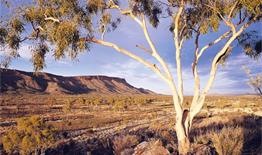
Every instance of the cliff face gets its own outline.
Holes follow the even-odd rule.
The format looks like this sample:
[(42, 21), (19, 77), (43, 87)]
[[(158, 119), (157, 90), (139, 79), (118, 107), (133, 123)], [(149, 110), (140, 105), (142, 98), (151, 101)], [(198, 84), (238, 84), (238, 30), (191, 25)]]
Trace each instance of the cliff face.
[(115, 94), (132, 95), (155, 94), (154, 92), (141, 88), (137, 88), (127, 83), (125, 79), (115, 77), (101, 76), (77, 76), (67, 77), (50, 74), (41, 72), (36, 75), (31, 72), (27, 72), (16, 70), (4, 69), (0, 69), (1, 79), (0, 78), (1, 85), (1, 93), (11, 92), (22, 93), (39, 93), (62, 94), (107, 94), (105, 95)]

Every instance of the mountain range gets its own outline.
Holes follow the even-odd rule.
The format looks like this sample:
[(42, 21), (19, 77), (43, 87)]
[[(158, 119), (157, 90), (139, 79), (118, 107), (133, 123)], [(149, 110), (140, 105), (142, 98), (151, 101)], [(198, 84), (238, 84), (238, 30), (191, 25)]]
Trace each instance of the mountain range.
[(95, 76), (63, 76), (42, 72), (36, 72), (38, 73), (9, 69), (0, 69), (1, 93), (35, 93), (60, 94), (84, 94), (117, 95), (150, 95), (157, 94), (147, 89), (141, 88), (137, 88), (129, 84), (125, 79), (116, 77), (103, 76), (99, 75)]

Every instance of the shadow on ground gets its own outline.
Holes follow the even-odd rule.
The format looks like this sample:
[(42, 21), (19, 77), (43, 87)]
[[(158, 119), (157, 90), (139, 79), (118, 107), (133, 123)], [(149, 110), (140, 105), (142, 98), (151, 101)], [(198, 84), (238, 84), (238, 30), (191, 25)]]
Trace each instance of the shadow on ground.
[[(125, 130), (120, 133), (116, 135), (112, 135), (103, 139), (94, 139), (83, 142), (79, 142), (71, 141), (67, 144), (61, 145), (54, 149), (50, 149), (46, 151), (46, 154), (51, 155), (76, 155), (74, 154), (81, 155), (91, 154), (94, 155), (114, 155), (114, 149), (113, 142), (114, 138), (120, 135), (133, 135), (137, 137), (139, 142), (149, 141), (153, 139), (157, 139), (161, 141), (164, 147), (172, 154), (177, 154), (177, 143), (176, 134), (174, 130), (167, 129), (163, 129), (156, 131), (149, 128), (143, 128), (135, 131), (130, 132)], [(219, 132), (225, 127), (230, 128), (241, 127), (243, 130), (243, 137), (244, 137), (242, 150), (242, 154), (262, 154), (262, 117), (255, 116), (251, 115), (240, 116), (226, 116), (220, 117), (221, 121), (212, 122), (207, 118), (196, 118), (195, 122), (196, 126), (192, 130), (190, 134), (192, 144), (196, 143), (194, 141), (195, 137), (201, 135), (205, 135), (213, 131)], [(227, 122), (223, 122), (223, 117), (229, 118)], [(209, 143), (204, 145), (209, 145), (213, 143)], [(131, 149), (135, 147), (133, 145)], [(217, 154), (216, 152), (212, 154)]]

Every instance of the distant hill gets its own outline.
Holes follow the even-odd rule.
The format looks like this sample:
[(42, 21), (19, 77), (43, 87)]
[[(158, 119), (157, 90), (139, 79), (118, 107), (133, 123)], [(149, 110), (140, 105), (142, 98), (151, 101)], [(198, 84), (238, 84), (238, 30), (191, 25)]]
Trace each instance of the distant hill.
[(104, 76), (74, 76), (68, 77), (62, 76), (41, 72), (36, 75), (32, 72), (28, 72), (16, 70), (6, 69), (0, 69), (1, 93), (13, 92), (18, 93), (39, 93), (62, 94), (99, 94), (112, 95), (116, 94), (127, 95), (142, 95), (149, 94), (151, 95), (156, 93), (149, 90), (141, 88), (137, 88), (127, 83), (125, 79), (121, 78)]

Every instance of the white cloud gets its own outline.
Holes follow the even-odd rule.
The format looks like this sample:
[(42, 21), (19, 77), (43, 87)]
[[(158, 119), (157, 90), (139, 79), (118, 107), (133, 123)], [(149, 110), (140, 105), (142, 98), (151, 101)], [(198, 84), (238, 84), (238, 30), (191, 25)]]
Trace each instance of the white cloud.
[(19, 48), (18, 52), (21, 58), (27, 59), (31, 59), (32, 55), (31, 49), (31, 45), (29, 44), (24, 44)]
[[(231, 94), (246, 93), (252, 91), (246, 84), (247, 78), (244, 71), (241, 67), (244, 64), (248, 65), (248, 67), (255, 67), (257, 68), (262, 66), (259, 63), (260, 60), (256, 62), (244, 55), (238, 55), (233, 57), (228, 61), (224, 67), (219, 67), (215, 80), (209, 94), (215, 94), (213, 93), (220, 94)], [(101, 72), (106, 75), (113, 76), (121, 77), (126, 79), (131, 84), (137, 87), (142, 87), (150, 89), (156, 92), (167, 94), (172, 94), (169, 88), (165, 82), (153, 72), (142, 64), (133, 60), (129, 60), (120, 64), (119, 62), (108, 64), (103, 66)], [(183, 67), (184, 90), (186, 95), (192, 95), (193, 93), (194, 81), (192, 73), (191, 67), (186, 67), (188, 68)], [(209, 66), (204, 67), (205, 72), (200, 72), (201, 82), (201, 89), (205, 86), (209, 78)], [(175, 82), (177, 78), (176, 69), (173, 64), (168, 64), (169, 67), (175, 80)], [(241, 77), (234, 77), (238, 75), (241, 75)]]
[(262, 58), (257, 59), (259, 60), (254, 60), (250, 58), (242, 53), (241, 54), (231, 57), (226, 63), (224, 67), (220, 67), (217, 73), (215, 81), (212, 89), (211, 92), (214, 93), (222, 92), (235, 94), (242, 93), (252, 93), (252, 89), (248, 87), (247, 82), (248, 78), (244, 71), (243, 66), (247, 66), (255, 74), (262, 72)]
[(226, 63), (225, 70), (242, 69), (243, 71), (242, 67), (245, 66), (253, 70), (258, 70), (262, 71), (262, 57), (261, 57), (256, 60), (250, 58), (244, 54), (242, 54), (244, 53), (240, 54), (232, 58)]
[(133, 60), (129, 59), (129, 60), (123, 63), (114, 63), (108, 64), (102, 67), (101, 73), (102, 73), (109, 76), (114, 76), (124, 78), (132, 85), (136, 86), (137, 87), (141, 87), (152, 90), (159, 93), (169, 93), (169, 89), (165, 83), (153, 72), (147, 68), (142, 64)]
[[(31, 53), (31, 49), (30, 51), (31, 46), (28, 44), (24, 44), (19, 48), (18, 52), (21, 58), (28, 59), (30, 59), (32, 54)], [(10, 53), (12, 50), (8, 48), (4, 48), (6, 49), (1, 49), (0, 52), (1, 50), (0, 55), (2, 56), (6, 56), (10, 55)]]

